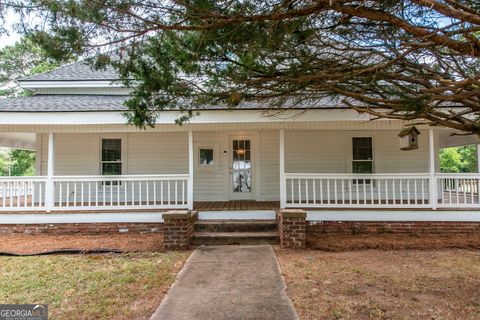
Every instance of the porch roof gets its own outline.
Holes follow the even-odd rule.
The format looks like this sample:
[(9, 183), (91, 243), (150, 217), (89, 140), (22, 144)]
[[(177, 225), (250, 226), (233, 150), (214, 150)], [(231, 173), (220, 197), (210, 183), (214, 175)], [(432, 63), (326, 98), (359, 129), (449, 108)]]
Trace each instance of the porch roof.
[[(70, 112), (125, 111), (127, 110), (123, 103), (130, 97), (126, 95), (76, 94), (39, 94), (35, 96), (4, 99), (0, 99), (0, 112)], [(283, 106), (281, 109), (295, 109), (299, 110), (306, 109), (342, 109), (347, 108), (343, 104), (334, 102), (330, 99), (324, 99), (312, 104), (292, 104)], [(274, 110), (270, 105), (256, 102), (245, 102), (234, 108), (236, 110)], [(231, 110), (230, 106), (222, 105), (211, 105), (207, 106), (190, 106), (194, 110)]]
[(122, 95), (35, 95), (35, 96), (4, 99), (0, 99), (0, 112), (68, 112), (91, 111), (125, 111), (126, 109), (123, 103), (129, 97)]

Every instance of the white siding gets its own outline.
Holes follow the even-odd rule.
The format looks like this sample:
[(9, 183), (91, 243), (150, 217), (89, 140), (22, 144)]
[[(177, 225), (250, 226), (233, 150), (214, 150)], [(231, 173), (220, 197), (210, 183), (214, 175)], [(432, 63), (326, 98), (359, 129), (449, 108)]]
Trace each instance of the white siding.
[(259, 156), (260, 162), (260, 200), (267, 201), (279, 200), (279, 131), (262, 131), (260, 134), (260, 152)]
[(351, 142), (352, 137), (373, 137), (374, 167), (374, 173), (428, 173), (428, 132), (423, 130), (419, 137), (419, 150), (404, 151), (400, 150), (397, 131), (382, 130), (380, 131), (286, 131), (285, 144), (286, 172), (293, 173), (346, 173), (351, 172), (352, 147)]
[(345, 132), (331, 131), (285, 131), (285, 171), (291, 173), (342, 173), (347, 172), (348, 158), (347, 152), (348, 140), (347, 136)]
[(91, 95), (128, 95), (131, 90), (127, 88), (111, 87), (104, 88), (44, 88), (36, 89), (35, 92), (37, 95), (48, 94), (59, 94), (70, 95), (74, 94)]
[(377, 132), (374, 137), (375, 163), (375, 171), (378, 173), (427, 173), (428, 171), (429, 156), (428, 135), (428, 130), (423, 130), (419, 136), (419, 149), (415, 150), (405, 151), (400, 150), (399, 145), (398, 131), (385, 131)]
[[(100, 175), (100, 142), (102, 137), (109, 138), (123, 138), (123, 151), (124, 173), (129, 174), (153, 174), (188, 173), (188, 142), (186, 133), (130, 133), (126, 134), (56, 134), (55, 175)], [(41, 173), (46, 174), (48, 139), (48, 134), (42, 134), (41, 148), (45, 151), (41, 153)]]
[[(422, 131), (419, 141), (420, 149), (411, 151), (399, 151), (398, 130), (356, 131), (321, 131), (317, 130), (293, 131), (286, 130), (285, 134), (286, 172), (295, 173), (351, 173), (351, 138), (355, 136), (373, 136), (375, 173), (426, 173), (428, 166), (428, 131)], [(122, 137), (124, 141), (124, 174), (139, 174), (188, 173), (188, 141), (186, 132), (101, 134), (100, 133), (56, 134), (56, 154), (55, 175), (97, 175), (100, 171), (100, 137)], [(229, 199), (231, 186), (229, 168), (231, 154), (230, 137), (235, 132), (221, 131), (194, 132), (194, 199), (198, 201), (224, 201)], [(253, 136), (257, 154), (255, 158), (255, 192), (257, 200), (279, 200), (279, 130), (264, 130), (255, 132), (245, 130), (244, 134)], [(209, 168), (203, 168), (198, 165), (198, 150), (201, 146), (214, 148), (216, 165)], [(42, 134), (38, 145), (40, 167), (39, 174), (46, 174), (48, 135)]]
[(129, 133), (127, 140), (127, 170), (128, 174), (171, 174), (188, 173), (188, 133)]
[[(99, 174), (99, 134), (56, 134), (55, 139), (55, 166), (54, 171), (55, 175), (95, 175)], [(41, 145), (42, 150), (41, 157), (41, 173), (46, 176), (47, 172), (48, 142), (48, 134), (42, 134)]]
[[(222, 132), (194, 132), (194, 199), (201, 201), (224, 201), (228, 200), (229, 184), (229, 176), (228, 169), (230, 152), (229, 148), (228, 133)], [(214, 160), (215, 164), (211, 167), (203, 167), (199, 166), (199, 148), (214, 148)]]

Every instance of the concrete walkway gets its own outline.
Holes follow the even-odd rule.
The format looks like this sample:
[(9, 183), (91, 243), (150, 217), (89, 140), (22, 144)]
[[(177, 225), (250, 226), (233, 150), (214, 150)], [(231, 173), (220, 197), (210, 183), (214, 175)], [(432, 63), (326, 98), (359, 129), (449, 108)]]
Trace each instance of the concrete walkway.
[(158, 320), (204, 320), (243, 319), (281, 320), (299, 319), (290, 300), (285, 293), (285, 286), (272, 246), (264, 246), (212, 246), (200, 247), (194, 251), (178, 276), (173, 286), (151, 319)]

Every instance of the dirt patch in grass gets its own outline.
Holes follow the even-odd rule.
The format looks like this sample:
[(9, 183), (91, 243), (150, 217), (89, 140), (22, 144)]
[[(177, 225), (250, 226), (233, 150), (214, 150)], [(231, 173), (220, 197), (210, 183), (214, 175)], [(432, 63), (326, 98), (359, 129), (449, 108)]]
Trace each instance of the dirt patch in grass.
[(36, 253), (67, 248), (70, 249), (80, 249), (82, 250), (103, 248), (116, 249), (133, 252), (143, 251), (141, 252), (161, 251), (163, 248), (163, 234), (121, 234), (99, 235), (12, 235), (0, 236), (0, 251), (6, 252), (23, 253)]
[(392, 234), (370, 235), (343, 235), (321, 234), (309, 234), (307, 241), (307, 245), (309, 248), (328, 251), (346, 251), (370, 249), (395, 250), (414, 249), (450, 249), (454, 248), (467, 249), (480, 249), (480, 234), (456, 235), (426, 235), (398, 235)]
[(467, 320), (480, 319), (480, 251), (451, 249), (445, 250), (401, 250), (397, 251), (369, 250), (346, 252), (326, 252), (311, 250), (285, 250), (277, 249), (276, 251), (287, 285), (287, 291), (302, 319), (447, 319), (462, 319)]
[(163, 253), (135, 253), (115, 255), (61, 256), (57, 255), (32, 257), (0, 257), (0, 303), (44, 303), (49, 305), (49, 316), (53, 319), (148, 319), (156, 309), (191, 252), (165, 252)]

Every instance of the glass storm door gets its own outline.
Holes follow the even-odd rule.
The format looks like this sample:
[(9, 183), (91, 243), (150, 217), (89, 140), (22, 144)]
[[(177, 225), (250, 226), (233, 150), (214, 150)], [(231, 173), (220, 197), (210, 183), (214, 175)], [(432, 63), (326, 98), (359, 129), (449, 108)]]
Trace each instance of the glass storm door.
[(252, 156), (251, 139), (232, 139), (232, 198), (237, 199), (250, 199), (252, 195)]

